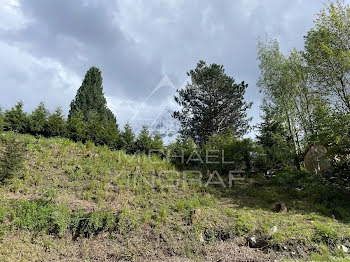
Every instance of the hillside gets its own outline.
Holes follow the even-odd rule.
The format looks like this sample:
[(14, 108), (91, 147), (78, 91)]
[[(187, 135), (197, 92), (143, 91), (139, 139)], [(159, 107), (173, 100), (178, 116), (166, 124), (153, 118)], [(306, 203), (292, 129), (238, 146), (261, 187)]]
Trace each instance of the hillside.
[[(231, 189), (200, 185), (195, 175), (186, 175), (186, 180), (169, 162), (154, 157), (126, 155), (123, 151), (111, 151), (106, 147), (97, 147), (92, 144), (74, 143), (67, 139), (56, 138), (52, 139), (37, 138), (27, 135), (18, 135), (17, 139), (26, 141), (25, 165), (19, 176), (9, 181), (1, 187), (0, 225), (1, 233), (0, 261), (269, 261), (290, 259), (347, 261), (346, 252), (350, 244), (349, 205), (349, 194), (336, 189), (326, 189), (309, 177), (283, 174), (272, 180), (267, 180), (263, 177), (237, 179)], [(283, 202), (288, 208), (288, 213), (276, 213), (274, 204)], [(289, 185), (299, 183), (300, 187), (292, 189)], [(1, 138), (5, 140), (9, 133), (3, 133)], [(291, 178), (298, 182), (290, 183)]]

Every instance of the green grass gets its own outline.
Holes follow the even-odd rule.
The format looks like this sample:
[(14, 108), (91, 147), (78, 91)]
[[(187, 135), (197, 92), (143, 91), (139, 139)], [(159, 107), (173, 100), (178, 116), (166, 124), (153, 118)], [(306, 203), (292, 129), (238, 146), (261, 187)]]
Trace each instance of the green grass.
[[(350, 246), (349, 205), (349, 194), (341, 190), (323, 186), (312, 176), (304, 172), (278, 174), (273, 180), (267, 180), (260, 176), (236, 182), (233, 188), (204, 187), (199, 184), (195, 176), (188, 175), (186, 180), (179, 180), (181, 174), (177, 172), (172, 164), (156, 157), (141, 156), (130, 156), (122, 151), (111, 151), (106, 147), (97, 147), (92, 144), (74, 143), (67, 139), (56, 138), (48, 139), (22, 135), (21, 139), (26, 142), (27, 148), (24, 168), (19, 174), (0, 188), (0, 234), (2, 241), (0, 248), (0, 260), (17, 261), (24, 260), (40, 260), (39, 256), (48, 260), (73, 252), (76, 245), (83, 246), (85, 251), (70, 257), (73, 261), (89, 261), (98, 255), (93, 252), (93, 245), (99, 245), (101, 252), (108, 253), (111, 258), (135, 260), (140, 258), (176, 256), (204, 260), (209, 249), (220, 243), (242, 238), (249, 242), (252, 237), (256, 238), (259, 246), (272, 251), (286, 259), (290, 257), (307, 260), (324, 258), (331, 259), (346, 259), (344, 254), (338, 249), (339, 245)], [(289, 210), (286, 214), (274, 213), (274, 205), (277, 201), (285, 203)], [(195, 210), (200, 210), (200, 215), (194, 219), (191, 214)], [(5, 243), (13, 240), (13, 248), (7, 249)], [(303, 191), (296, 188), (303, 187)]]

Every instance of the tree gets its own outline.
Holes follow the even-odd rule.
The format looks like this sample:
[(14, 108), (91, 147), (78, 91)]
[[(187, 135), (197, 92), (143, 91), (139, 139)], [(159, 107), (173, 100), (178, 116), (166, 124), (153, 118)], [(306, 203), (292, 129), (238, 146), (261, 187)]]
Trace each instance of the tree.
[(263, 121), (258, 127), (259, 134), (257, 136), (257, 143), (262, 146), (265, 155), (264, 160), (264, 166), (260, 167), (262, 171), (266, 172), (270, 170), (279, 170), (289, 168), (293, 165), (294, 153), (293, 144), (292, 140), (285, 127), (283, 123), (279, 118), (274, 109), (271, 105), (264, 104), (262, 107), (264, 114), (262, 117)]
[(146, 154), (148, 154), (152, 148), (152, 137), (150, 136), (148, 128), (145, 126), (143, 126), (141, 131), (137, 138), (136, 143), (136, 149), (138, 152), (142, 152)]
[(174, 99), (182, 108), (182, 110), (174, 112), (173, 117), (179, 120), (181, 125), (181, 129), (180, 133), (186, 137), (192, 138), (197, 144), (201, 145), (205, 143), (212, 134), (223, 132), (228, 128), (232, 129), (238, 138), (247, 132), (249, 119), (246, 118), (246, 111), (251, 105), (244, 102), (244, 95), (248, 85), (244, 83), (236, 84), (234, 79), (226, 74), (223, 66), (215, 64), (207, 66), (205, 62), (200, 61), (195, 70), (191, 70), (188, 74), (191, 78), (192, 84), (188, 83), (185, 89), (177, 90), (178, 94)]
[(4, 120), (4, 129), (6, 130), (10, 130), (15, 131), (20, 133), (24, 133), (27, 132), (28, 128), (29, 122), (27, 114), (23, 111), (23, 103), (24, 102), (20, 101), (10, 110), (5, 111)]
[(85, 142), (87, 139), (87, 125), (85, 121), (84, 122), (84, 117), (83, 115), (79, 110), (72, 115), (70, 117), (68, 120), (68, 136), (74, 141), (80, 141)]
[[(91, 140), (97, 144), (106, 144), (114, 148), (117, 144), (118, 134), (119, 133), (116, 118), (112, 112), (107, 106), (107, 102), (104, 96), (103, 89), (103, 81), (101, 72), (97, 67), (92, 67), (87, 72), (81, 86), (78, 90), (75, 99), (71, 102), (69, 115), (68, 118), (69, 122), (74, 117), (74, 125), (78, 122), (85, 121), (87, 124), (85, 131), (86, 135), (85, 139)], [(72, 126), (74, 132), (78, 131), (78, 126)], [(76, 132), (74, 136), (78, 136)]]
[(123, 149), (128, 153), (130, 154), (134, 152), (135, 148), (135, 135), (132, 130), (131, 126), (127, 123), (124, 127), (124, 131), (121, 134), (121, 139), (122, 149)]
[(164, 146), (163, 141), (161, 136), (157, 131), (153, 138), (152, 142), (151, 149), (154, 153), (160, 154), (160, 155), (164, 153)]
[(259, 67), (261, 72), (257, 85), (264, 94), (266, 101), (274, 106), (281, 117), (281, 120), (286, 123), (290, 136), (293, 142), (295, 154), (295, 163), (297, 168), (300, 169), (300, 163), (299, 156), (301, 151), (300, 134), (300, 130), (298, 126), (298, 110), (296, 101), (300, 100), (299, 97), (298, 83), (296, 75), (294, 74), (291, 66), (288, 60), (280, 50), (278, 42), (275, 40), (270, 40), (266, 43), (258, 41), (258, 58), (260, 62)]
[(33, 135), (42, 135), (44, 134), (44, 130), (47, 124), (48, 111), (45, 107), (44, 103), (42, 102), (40, 102), (40, 103), (36, 109), (34, 109), (32, 113), (29, 117), (29, 132)]
[(96, 112), (103, 120), (116, 121), (115, 117), (111, 111), (107, 106), (107, 102), (104, 96), (103, 89), (103, 81), (101, 71), (96, 67), (91, 67), (87, 72), (81, 86), (78, 90), (75, 99), (71, 103), (70, 107), (69, 118), (78, 111), (82, 113), (85, 121), (88, 121), (90, 116), (91, 116), (90, 111)]
[(305, 39), (305, 49), (304, 56), (310, 69), (311, 73), (320, 93), (329, 97), (331, 102), (335, 101), (337, 107), (350, 113), (350, 5), (345, 6), (342, 1), (338, 1), (329, 5), (319, 13), (315, 21), (315, 27), (309, 31)]
[(65, 119), (64, 118), (61, 108), (57, 108), (53, 114), (49, 115), (45, 129), (45, 132), (47, 136), (51, 137), (60, 136), (64, 136), (66, 133), (66, 126), (67, 124)]
[(0, 132), (4, 131), (3, 130), (4, 124), (4, 117), (1, 107), (0, 108)]
[(16, 133), (11, 133), (6, 136), (1, 138), (0, 157), (0, 183), (3, 184), (3, 183), (17, 175), (23, 165), (25, 153), (25, 149), (26, 145), (22, 141), (18, 140)]

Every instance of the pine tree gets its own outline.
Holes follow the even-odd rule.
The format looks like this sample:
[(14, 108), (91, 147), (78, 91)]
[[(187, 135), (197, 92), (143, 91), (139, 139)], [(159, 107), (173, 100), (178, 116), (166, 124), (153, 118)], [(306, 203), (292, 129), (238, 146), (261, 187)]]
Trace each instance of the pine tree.
[(84, 117), (82, 113), (80, 111), (76, 111), (68, 120), (68, 137), (72, 139), (74, 141), (80, 141), (85, 142), (87, 139), (87, 125), (85, 121), (84, 122)]
[(135, 135), (132, 130), (131, 126), (127, 123), (124, 127), (124, 131), (121, 134), (121, 139), (122, 149), (123, 149), (128, 153), (130, 154), (134, 152), (135, 148)]
[(24, 160), (25, 148), (26, 144), (19, 140), (18, 139), (15, 133), (11, 133), (6, 136), (1, 138), (0, 155), (0, 182), (1, 184), (12, 178), (18, 174), (23, 165)]
[(64, 118), (61, 108), (57, 108), (54, 113), (49, 116), (47, 122), (45, 129), (45, 134), (50, 137), (60, 136), (64, 136), (66, 132), (66, 126), (67, 124), (65, 119)]
[(226, 74), (223, 66), (215, 64), (208, 66), (204, 61), (200, 61), (195, 70), (191, 70), (188, 74), (191, 78), (192, 84), (188, 83), (185, 89), (177, 90), (178, 94), (174, 99), (182, 108), (182, 110), (174, 112), (173, 117), (179, 120), (182, 128), (180, 133), (186, 137), (192, 138), (197, 144), (201, 145), (205, 143), (211, 135), (223, 132), (229, 128), (234, 130), (236, 136), (241, 136), (247, 132), (249, 119), (246, 119), (246, 111), (251, 105), (244, 102), (244, 95), (248, 85), (243, 82), (237, 85), (234, 79)]
[(261, 167), (267, 171), (272, 169), (276, 169), (278, 170), (286, 168), (291, 168), (294, 164), (293, 160), (297, 157), (295, 154), (292, 139), (288, 133), (281, 120), (277, 116), (274, 111), (274, 108), (270, 105), (264, 104), (262, 108), (264, 112), (263, 119), (262, 123), (258, 127), (259, 133), (257, 136), (257, 141), (259, 145), (263, 148), (265, 155), (265, 167)]
[(29, 132), (33, 135), (44, 135), (44, 130), (47, 124), (48, 111), (45, 107), (44, 103), (42, 102), (40, 102), (40, 103), (36, 109), (34, 109), (32, 113), (29, 117)]
[[(116, 147), (119, 133), (116, 118), (112, 112), (107, 106), (107, 102), (104, 96), (103, 89), (103, 81), (101, 72), (97, 67), (92, 67), (87, 72), (81, 86), (78, 90), (75, 98), (71, 103), (70, 110), (68, 118), (68, 122), (75, 125), (77, 120), (86, 122), (86, 135), (85, 139), (91, 140), (97, 144), (106, 144), (113, 147)], [(77, 136), (77, 126), (72, 126), (70, 130), (75, 130), (75, 140)], [(75, 118), (73, 122), (69, 121), (73, 118)], [(80, 119), (81, 115), (83, 119)]]
[(23, 102), (19, 101), (11, 110), (7, 110), (4, 115), (4, 128), (6, 131), (10, 130), (22, 133), (24, 133), (28, 131), (29, 120), (27, 115), (23, 110)]
[(0, 108), (0, 132), (4, 131), (3, 130), (4, 124), (4, 117), (1, 107)]
[(141, 131), (137, 138), (136, 143), (136, 150), (139, 152), (143, 152), (143, 153), (147, 154), (150, 152), (152, 145), (152, 137), (150, 136), (148, 128), (145, 126), (143, 126)]
[(161, 135), (157, 132), (154, 136), (152, 142), (152, 146), (151, 148), (152, 152), (156, 153), (161, 155), (164, 151), (164, 146), (163, 141)]
[(103, 81), (101, 71), (96, 67), (91, 67), (87, 72), (81, 86), (78, 90), (75, 99), (71, 103), (70, 107), (69, 118), (78, 111), (82, 113), (85, 121), (88, 121), (91, 115), (90, 111), (96, 112), (102, 119), (106, 120), (115, 121), (115, 117), (107, 106), (107, 102), (104, 96), (103, 89)]

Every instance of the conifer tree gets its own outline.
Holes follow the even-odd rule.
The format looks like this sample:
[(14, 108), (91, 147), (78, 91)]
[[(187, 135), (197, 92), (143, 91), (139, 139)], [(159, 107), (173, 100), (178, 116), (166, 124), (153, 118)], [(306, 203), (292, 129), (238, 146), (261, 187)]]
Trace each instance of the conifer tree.
[(247, 132), (249, 119), (246, 118), (246, 111), (251, 105), (244, 102), (244, 95), (248, 85), (244, 83), (236, 84), (234, 79), (226, 74), (223, 66), (215, 64), (208, 66), (204, 61), (200, 61), (195, 70), (191, 70), (188, 74), (191, 78), (191, 83), (187, 84), (186, 88), (177, 90), (178, 94), (174, 99), (182, 108), (182, 110), (174, 112), (173, 117), (179, 120), (181, 125), (181, 129), (180, 133), (187, 138), (192, 138), (197, 144), (201, 145), (205, 143), (211, 135), (223, 132), (229, 128), (235, 131), (235, 135), (239, 137)]
[(0, 153), (0, 183), (2, 184), (16, 176), (22, 168), (25, 155), (25, 150), (26, 144), (19, 140), (15, 133), (11, 133), (6, 136), (0, 138), (1, 142)]
[(0, 108), (0, 132), (4, 131), (3, 130), (4, 122), (4, 117), (1, 107)]
[(124, 127), (124, 131), (121, 134), (121, 139), (122, 149), (123, 149), (128, 153), (130, 154), (134, 152), (135, 148), (135, 135), (132, 130), (131, 126), (127, 123)]
[(261, 107), (265, 114), (262, 117), (263, 121), (258, 127), (259, 134), (257, 136), (257, 141), (259, 145), (263, 148), (265, 155), (265, 166), (263, 167), (265, 172), (269, 170), (278, 170), (286, 168), (291, 168), (294, 164), (295, 154), (292, 139), (282, 122), (278, 117), (275, 111), (276, 109), (269, 105), (268, 106), (264, 100), (264, 105)]
[[(78, 90), (75, 98), (71, 103), (68, 119), (68, 124), (74, 124), (69, 129), (74, 131), (74, 139), (80, 136), (78, 130), (79, 129), (83, 130), (75, 125), (79, 122), (86, 122), (85, 129), (85, 135), (84, 139), (88, 139), (97, 144), (106, 144), (113, 147), (117, 146), (118, 132), (119, 134), (116, 118), (112, 112), (107, 106), (107, 102), (104, 96), (103, 89), (103, 81), (101, 71), (96, 67), (92, 67), (87, 72), (81, 86)], [(74, 118), (74, 122), (70, 120)]]
[(101, 72), (97, 67), (91, 67), (87, 72), (81, 86), (78, 90), (75, 99), (71, 102), (69, 116), (68, 118), (70, 119), (72, 115), (79, 111), (83, 114), (85, 121), (88, 121), (90, 116), (92, 116), (91, 111), (95, 112), (104, 120), (116, 121), (116, 118), (107, 106), (107, 102), (104, 96), (103, 89), (103, 80)]
[(36, 109), (34, 109), (32, 113), (29, 117), (29, 132), (33, 135), (42, 135), (44, 134), (44, 130), (47, 124), (48, 111), (45, 107), (44, 103), (42, 102), (40, 102), (40, 103)]
[(162, 138), (160, 134), (158, 133), (160, 132), (156, 132), (156, 133), (153, 138), (152, 142), (152, 146), (151, 149), (153, 152), (158, 154), (162, 154), (164, 150), (164, 146)]
[(136, 149), (138, 152), (142, 152), (147, 154), (150, 152), (152, 145), (152, 137), (150, 136), (148, 128), (145, 126), (143, 126), (141, 131), (137, 138), (136, 143)]
[(47, 136), (53, 137), (58, 136), (64, 136), (66, 132), (66, 121), (63, 116), (62, 110), (61, 108), (57, 108), (54, 113), (49, 116), (48, 119), (47, 124), (45, 128), (45, 132)]
[(23, 110), (23, 102), (19, 101), (14, 107), (9, 110), (6, 111), (4, 115), (4, 128), (6, 131), (10, 130), (22, 133), (24, 133), (28, 131), (29, 120), (27, 115)]
[(87, 139), (87, 125), (85, 121), (84, 122), (84, 117), (82, 113), (80, 111), (76, 111), (68, 120), (68, 137), (72, 139), (74, 141), (80, 141), (85, 142)]

